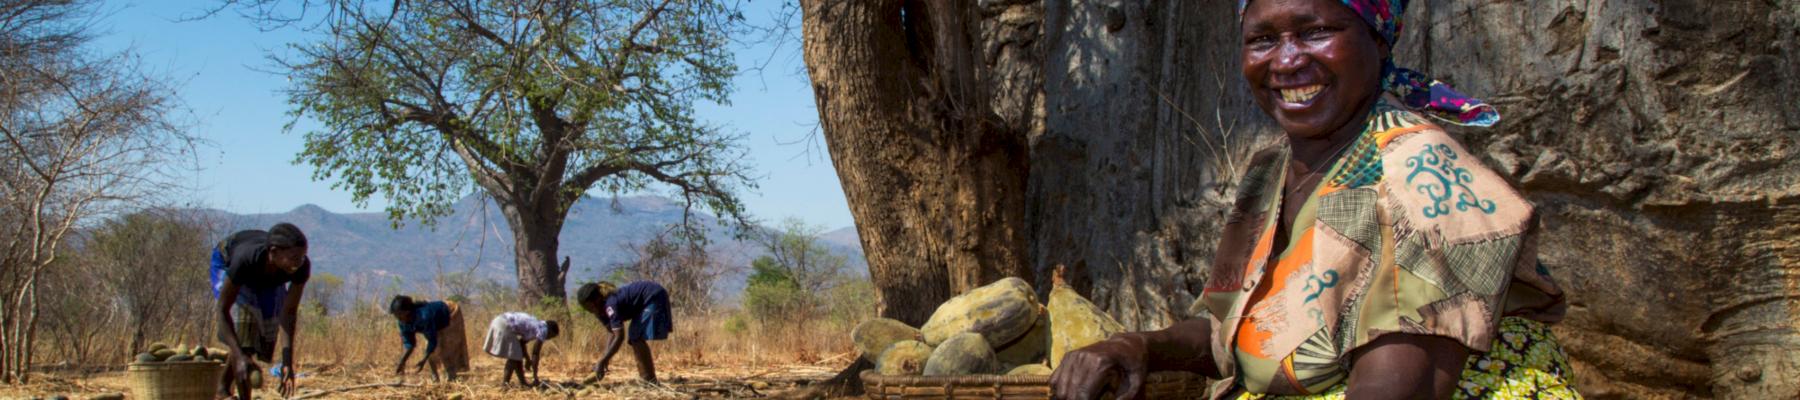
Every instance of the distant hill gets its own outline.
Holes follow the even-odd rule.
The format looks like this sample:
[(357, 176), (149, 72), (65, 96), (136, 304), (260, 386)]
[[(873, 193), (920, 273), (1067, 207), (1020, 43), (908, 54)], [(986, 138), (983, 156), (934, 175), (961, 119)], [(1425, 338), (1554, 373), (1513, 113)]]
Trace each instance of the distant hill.
[[(439, 273), (471, 271), (478, 277), (493, 279), (509, 286), (515, 284), (512, 235), (498, 207), (485, 197), (471, 196), (455, 204), (451, 215), (438, 219), (434, 227), (411, 222), (395, 230), (384, 212), (336, 214), (309, 203), (284, 213), (238, 214), (209, 209), (192, 211), (227, 228), (227, 232), (242, 229), (263, 229), (279, 221), (292, 222), (308, 233), (315, 272), (327, 272), (350, 279), (358, 276), (381, 283), (400, 276), (408, 290), (423, 288)], [(612, 266), (632, 261), (630, 246), (643, 242), (682, 219), (681, 204), (658, 196), (590, 197), (577, 202), (562, 230), (559, 256), (571, 257), (570, 283), (600, 279)], [(729, 228), (719, 225), (715, 216), (697, 211), (692, 215), (711, 230), (709, 251), (715, 260), (745, 271), (750, 261), (763, 253), (755, 244), (733, 239)], [(867, 267), (853, 226), (820, 233), (820, 238), (832, 251), (847, 256), (851, 274), (866, 275)], [(741, 290), (745, 277), (741, 272), (729, 275), (720, 285), (721, 293), (733, 295)]]

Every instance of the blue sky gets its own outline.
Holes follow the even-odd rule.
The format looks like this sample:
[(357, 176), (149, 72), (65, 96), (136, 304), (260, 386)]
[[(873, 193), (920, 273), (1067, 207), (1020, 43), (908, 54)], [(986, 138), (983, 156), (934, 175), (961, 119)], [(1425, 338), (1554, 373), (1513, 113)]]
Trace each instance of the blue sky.
[[(380, 211), (387, 203), (378, 198), (359, 208), (348, 193), (331, 189), (331, 181), (313, 181), (311, 167), (291, 163), (302, 146), (301, 134), (311, 122), (302, 120), (292, 133), (285, 133), (282, 126), (289, 121), (285, 98), (279, 91), (288, 84), (286, 76), (274, 73), (264, 55), (304, 36), (293, 29), (264, 33), (246, 20), (228, 12), (199, 21), (182, 21), (215, 0), (167, 1), (106, 1), (96, 25), (97, 45), (106, 50), (132, 49), (141, 59), (143, 66), (172, 80), (178, 94), (192, 112), (192, 132), (213, 144), (202, 152), (198, 171), (184, 182), (195, 190), (191, 198), (200, 205), (241, 213), (283, 212), (311, 202), (333, 212)], [(759, 220), (774, 221), (793, 216), (830, 229), (852, 225), (850, 212), (816, 126), (817, 115), (801, 57), (796, 29), (794, 38), (738, 48), (740, 73), (730, 105), (704, 104), (698, 107), (698, 117), (744, 134), (750, 163), (759, 177), (759, 190), (742, 194), (748, 208)], [(751, 1), (744, 14), (757, 24), (768, 26), (784, 1)], [(765, 65), (761, 72), (748, 70)]]

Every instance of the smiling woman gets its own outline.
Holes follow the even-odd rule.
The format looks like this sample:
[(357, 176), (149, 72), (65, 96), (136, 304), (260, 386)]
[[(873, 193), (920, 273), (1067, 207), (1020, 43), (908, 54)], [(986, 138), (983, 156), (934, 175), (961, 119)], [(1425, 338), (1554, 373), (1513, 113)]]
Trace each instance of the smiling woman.
[(1188, 370), (1217, 379), (1213, 398), (1252, 399), (1579, 398), (1570, 386), (1568, 359), (1546, 325), (1562, 319), (1563, 293), (1537, 259), (1534, 208), (1499, 175), (1475, 160), (1427, 116), (1467, 125), (1487, 126), (1499, 120), (1493, 108), (1394, 64), (1391, 55), (1406, 0), (1259, 0), (1242, 2), (1242, 71), (1256, 104), (1284, 130), (1287, 145), (1257, 154), (1246, 171), (1198, 305), (1209, 318), (1179, 323), (1161, 331), (1123, 334), (1069, 354), (1051, 379), (1058, 398), (1093, 398), (1117, 376), (1122, 397), (1136, 394), (1147, 371)]

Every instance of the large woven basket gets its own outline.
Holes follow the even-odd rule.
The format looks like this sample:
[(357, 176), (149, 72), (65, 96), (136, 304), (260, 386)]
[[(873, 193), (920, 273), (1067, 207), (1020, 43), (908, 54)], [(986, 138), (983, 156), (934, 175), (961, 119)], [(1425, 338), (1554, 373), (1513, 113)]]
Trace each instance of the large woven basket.
[(149, 400), (209, 400), (216, 394), (218, 380), (223, 373), (224, 363), (207, 361), (203, 362), (135, 363), (128, 366), (128, 384), (134, 399)]
[[(1050, 398), (1049, 376), (1011, 376), (989, 375), (939, 376), (900, 376), (880, 375), (869, 369), (860, 375), (868, 398), (874, 400), (972, 399), (1045, 400)], [(1145, 399), (1194, 399), (1207, 397), (1207, 383), (1201, 375), (1184, 372), (1158, 372), (1146, 377), (1143, 393)]]

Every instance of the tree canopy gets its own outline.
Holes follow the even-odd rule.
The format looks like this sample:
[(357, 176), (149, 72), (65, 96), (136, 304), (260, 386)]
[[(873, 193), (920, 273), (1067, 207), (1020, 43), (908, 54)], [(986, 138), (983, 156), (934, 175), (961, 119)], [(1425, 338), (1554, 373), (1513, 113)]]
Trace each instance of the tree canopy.
[[(295, 117), (316, 119), (322, 125), (304, 132), (306, 147), (296, 160), (314, 166), (317, 179), (332, 179), (361, 203), (378, 194), (391, 202), (388, 212), (395, 223), (444, 215), (475, 184), (502, 203), (529, 203), (558, 215), (593, 187), (615, 194), (667, 188), (688, 207), (702, 206), (728, 218), (743, 220), (742, 206), (735, 192), (752, 185), (732, 135), (693, 116), (696, 102), (726, 103), (736, 67), (726, 44), (743, 22), (734, 5), (719, 1), (534, 0), (397, 2), (374, 5), (357, 0), (306, 2), (309, 8), (325, 6), (328, 16), (313, 28), (319, 40), (291, 44), (288, 54), (273, 55), (294, 81), (287, 93)], [(268, 6), (268, 0), (240, 6)]]

